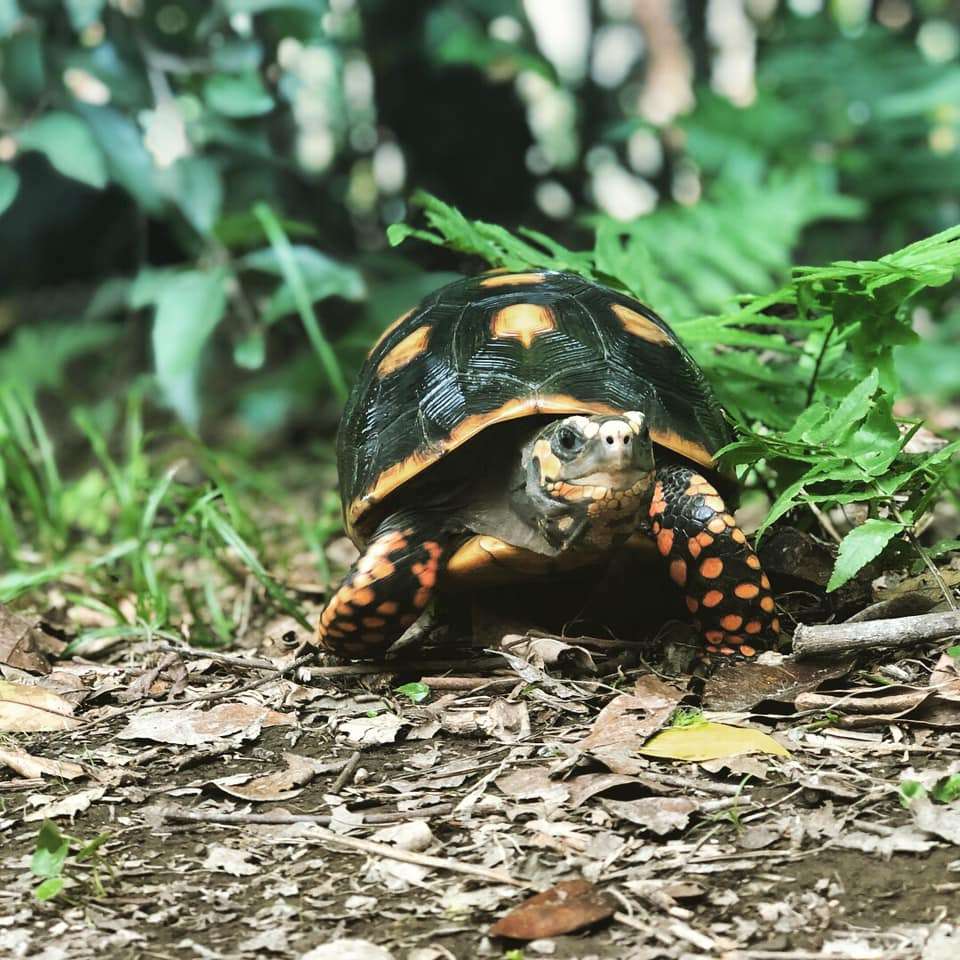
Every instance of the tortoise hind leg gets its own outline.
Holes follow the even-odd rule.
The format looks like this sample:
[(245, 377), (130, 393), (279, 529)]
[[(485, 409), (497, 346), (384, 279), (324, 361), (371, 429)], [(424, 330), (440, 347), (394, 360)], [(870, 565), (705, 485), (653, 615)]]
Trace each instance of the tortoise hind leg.
[(769, 582), (756, 555), (717, 491), (707, 479), (686, 464), (669, 464), (657, 469), (657, 482), (650, 510), (651, 528), (662, 556), (669, 561), (671, 579), (685, 591), (687, 605), (701, 629), (710, 653), (753, 655), (759, 651), (775, 646), (780, 630)]
[(387, 650), (421, 614), (433, 595), (442, 566), (449, 555), (450, 537), (418, 515), (405, 513), (390, 517), (376, 530), (363, 553), (354, 564), (321, 613), (315, 640), (317, 646), (337, 655), (354, 659), (381, 659)]

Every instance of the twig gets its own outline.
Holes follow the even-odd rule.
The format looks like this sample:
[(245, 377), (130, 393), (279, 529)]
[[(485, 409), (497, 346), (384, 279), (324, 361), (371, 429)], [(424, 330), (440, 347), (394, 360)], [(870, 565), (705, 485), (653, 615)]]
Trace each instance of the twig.
[[(210, 822), (232, 825), (254, 824), (259, 825), (285, 825), (297, 823), (309, 823), (328, 827), (336, 818), (330, 815), (296, 814), (240, 814), (235, 814), (211, 814), (202, 816), (203, 822)], [(450, 814), (456, 806), (452, 803), (440, 803), (409, 811), (362, 811), (363, 818), (361, 826), (371, 826), (392, 824)], [(198, 814), (193, 819), (199, 819), (202, 815)], [(170, 819), (177, 819), (172, 814)]]
[(808, 502), (808, 506), (826, 533), (838, 544), (842, 541), (842, 537), (829, 517), (818, 505), (812, 502)]
[(171, 644), (158, 644), (151, 644), (151, 650), (159, 652), (170, 652), (193, 659), (211, 659), (218, 662), (246, 669), (268, 670), (277, 673), (283, 672), (284, 668), (279, 667), (270, 661), (260, 658), (244, 657)]
[(309, 679), (371, 675), (376, 674), (416, 674), (422, 672), (440, 673), (446, 670), (457, 669), (466, 671), (487, 669), (493, 667), (503, 667), (503, 660), (499, 657), (482, 657), (466, 660), (412, 661), (408, 659), (400, 660), (388, 660), (377, 663), (356, 664), (322, 667), (311, 667), (306, 671)]
[(336, 795), (347, 785), (352, 782), (357, 770), (362, 754), (361, 750), (355, 750), (347, 761), (331, 787), (330, 792)]
[(810, 658), (820, 656), (833, 656), (880, 647), (890, 647), (899, 648), (919, 643), (940, 640), (960, 633), (960, 612), (945, 612), (890, 619), (841, 624), (799, 625), (793, 637), (793, 651), (796, 658)]
[(913, 529), (913, 525), (906, 522), (892, 498), (889, 502), (890, 511), (897, 521), (904, 525), (904, 530), (911, 544), (919, 555), (937, 583), (952, 611), (957, 612), (958, 607), (953, 595), (953, 591), (946, 584), (937, 567), (919, 541)]
[(438, 677), (421, 677), (421, 682), (435, 690), (464, 691), (475, 691), (489, 688), (496, 689), (510, 688), (522, 682), (517, 676), (511, 678), (469, 677), (440, 676)]
[(809, 407), (813, 399), (815, 391), (816, 384), (824, 357), (828, 346), (836, 328), (836, 321), (834, 318), (824, 338), (817, 356), (811, 378), (808, 384), (806, 396), (805, 406)]
[[(526, 889), (536, 889), (531, 883), (517, 879), (505, 872), (459, 862), (455, 860), (407, 851), (385, 844), (337, 834), (327, 829), (314, 821), (304, 821), (301, 815), (285, 815), (291, 818), (279, 822), (313, 822), (316, 831), (309, 839), (321, 840), (325, 843), (355, 851), (398, 861), (479, 878), (494, 883), (503, 884)], [(239, 821), (225, 819), (238, 815), (201, 813), (186, 811), (167, 812), (165, 819), (180, 822), (194, 822), (235, 823)], [(243, 823), (277, 823), (276, 814), (261, 815), (241, 815)]]

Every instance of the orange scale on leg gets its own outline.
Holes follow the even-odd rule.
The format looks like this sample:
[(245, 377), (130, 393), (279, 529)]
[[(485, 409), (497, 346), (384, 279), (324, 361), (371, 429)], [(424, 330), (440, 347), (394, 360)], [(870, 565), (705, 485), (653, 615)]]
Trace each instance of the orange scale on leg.
[(746, 633), (751, 635), (756, 634), (761, 632), (763, 626), (761, 622), (757, 620), (754, 620), (747, 622), (744, 628)]
[(661, 530), (657, 536), (657, 547), (662, 556), (667, 557), (673, 548), (674, 538), (674, 533), (672, 529), (667, 528)]
[(775, 610), (775, 603), (771, 595), (766, 595), (761, 599), (760, 604), (761, 608), (765, 611), (771, 613)]
[(725, 645), (720, 647), (720, 653), (724, 655), (733, 655), (736, 651), (735, 649)]
[(688, 551), (694, 559), (700, 556), (702, 548), (697, 538), (689, 538), (687, 546)]
[(724, 629), (728, 631), (734, 631), (740, 629), (744, 619), (739, 615), (735, 614), (728, 614), (723, 617), (720, 622)]
[(414, 605), (418, 608), (424, 608), (429, 601), (431, 593), (430, 589), (422, 587), (414, 594)]
[(717, 646), (712, 644), (706, 644), (706, 650), (711, 653), (715, 653), (719, 652)]
[(708, 532), (702, 532), (698, 534), (696, 539), (702, 548), (706, 548), (714, 543), (714, 539)]
[(659, 534), (661, 530), (661, 526), (659, 522), (654, 521), (652, 525), (652, 531), (655, 536)]
[(386, 620), (381, 617), (365, 617), (361, 619), (361, 624), (364, 628), (373, 629), (379, 628), (385, 626)]
[(774, 617), (770, 624), (770, 629), (775, 633), (779, 634), (781, 630), (781, 625), (778, 617)]
[(746, 564), (751, 568), (755, 570), (759, 570), (761, 566), (761, 563), (758, 556), (756, 554), (750, 553), (745, 559)]
[(393, 601), (385, 601), (376, 608), (377, 613), (388, 616), (394, 616), (398, 611), (399, 607), (397, 602)]
[(723, 631), (715, 630), (708, 630), (704, 635), (706, 640), (710, 643), (718, 644), (724, 641), (725, 637)]
[(736, 522), (734, 517), (728, 513), (722, 514), (722, 518), (724, 522), (727, 527), (736, 528)]
[(682, 586), (686, 583), (687, 575), (687, 567), (684, 559), (675, 559), (670, 565), (670, 577), (677, 584)]
[(380, 559), (374, 566), (371, 572), (374, 579), (379, 580), (385, 579), (393, 574), (396, 568), (392, 562), (386, 559)]
[(418, 576), (418, 580), (422, 588), (432, 588), (436, 582), (436, 568), (431, 568), (424, 571)]
[(718, 512), (724, 510), (725, 506), (724, 501), (719, 496), (709, 495), (703, 498), (703, 504), (713, 509)]
[(688, 595), (685, 599), (688, 608), (691, 613), (697, 612), (699, 605), (699, 601), (695, 598)]
[(755, 656), (757, 651), (752, 647), (746, 644), (741, 644), (739, 648), (741, 655), (748, 657)]
[(734, 593), (738, 598), (745, 599), (753, 599), (759, 594), (760, 590), (756, 584), (744, 582), (736, 585), (734, 589)]
[[(351, 621), (342, 621), (338, 623), (338, 630), (345, 631), (351, 633), (356, 632), (358, 628), (356, 624)], [(330, 632), (332, 633), (332, 629)]]
[(373, 602), (376, 598), (375, 591), (369, 587), (353, 591), (351, 601), (359, 606), (366, 606)]
[(702, 576), (708, 579), (714, 579), (720, 576), (723, 571), (723, 561), (717, 557), (711, 557), (702, 562), (699, 569)]
[(770, 582), (766, 574), (761, 574), (760, 583), (763, 589), (770, 590)]
[(716, 607), (718, 605), (724, 600), (724, 594), (718, 590), (711, 590), (704, 594), (702, 601), (703, 606), (710, 608)]
[(738, 543), (742, 544), (746, 543), (746, 537), (742, 530), (741, 531), (739, 527), (735, 527), (731, 532), (731, 536), (734, 541)]

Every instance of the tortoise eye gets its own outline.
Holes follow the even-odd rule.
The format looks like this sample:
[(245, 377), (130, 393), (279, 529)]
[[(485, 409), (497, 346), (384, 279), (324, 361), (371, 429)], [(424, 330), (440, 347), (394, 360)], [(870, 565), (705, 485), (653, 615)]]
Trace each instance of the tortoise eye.
[(555, 438), (558, 453), (572, 454), (580, 450), (583, 445), (583, 438), (574, 430), (569, 427), (565, 426), (558, 430)]

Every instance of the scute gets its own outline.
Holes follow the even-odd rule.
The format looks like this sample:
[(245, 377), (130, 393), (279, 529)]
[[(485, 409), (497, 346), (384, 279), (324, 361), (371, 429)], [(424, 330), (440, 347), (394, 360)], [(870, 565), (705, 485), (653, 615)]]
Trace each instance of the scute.
[[(415, 475), (495, 422), (539, 414), (609, 413), (646, 408), (654, 441), (706, 467), (714, 466), (713, 454), (733, 438), (703, 373), (660, 317), (634, 299), (571, 274), (545, 271), (512, 275), (501, 273), (460, 280), (439, 289), (388, 329), (369, 354), (344, 412), (338, 442), (338, 463), (347, 530), (358, 543), (364, 540), (367, 516), (374, 506)], [(407, 350), (403, 344), (430, 343), (425, 350)]]

